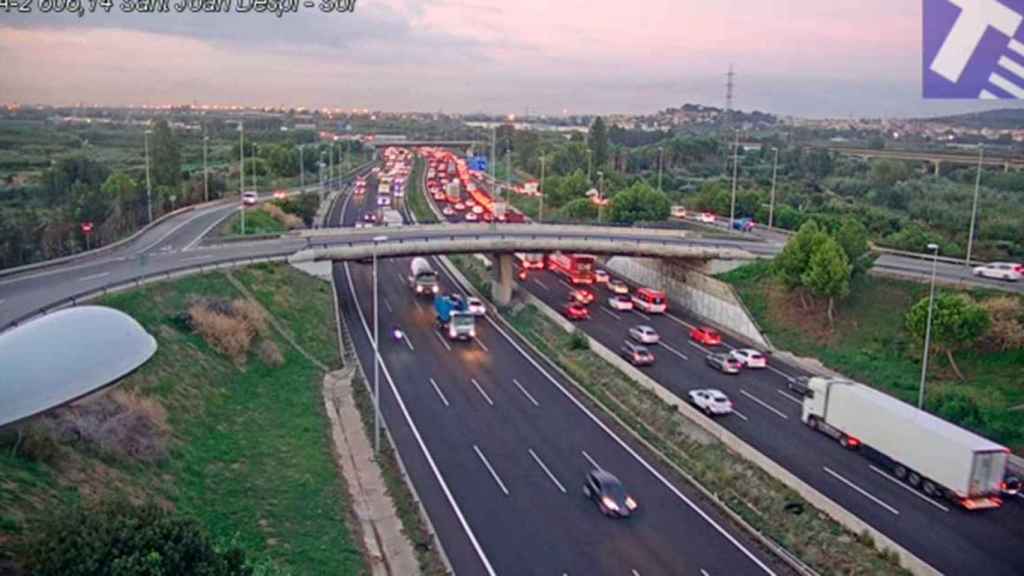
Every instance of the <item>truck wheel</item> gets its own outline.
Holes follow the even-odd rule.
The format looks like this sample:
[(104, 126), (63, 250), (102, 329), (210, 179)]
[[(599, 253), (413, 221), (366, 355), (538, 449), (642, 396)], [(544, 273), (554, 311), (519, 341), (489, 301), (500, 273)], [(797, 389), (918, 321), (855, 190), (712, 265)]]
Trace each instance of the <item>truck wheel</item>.
[(893, 470), (895, 477), (901, 480), (905, 480), (907, 476), (908, 472), (907, 468), (901, 465), (896, 465)]
[(920, 486), (922, 479), (920, 475), (915, 472), (910, 472), (908, 479), (908, 483), (912, 486), (916, 488)]
[(936, 497), (938, 494), (938, 490), (934, 484), (929, 480), (925, 480), (923, 485), (923, 489), (924, 493), (930, 497)]
[(818, 425), (816, 417), (810, 416), (807, 421), (807, 425), (813, 430), (817, 430), (818, 429)]
[(844, 434), (840, 436), (839, 441), (840, 445), (844, 448), (849, 449), (850, 445), (848, 437)]

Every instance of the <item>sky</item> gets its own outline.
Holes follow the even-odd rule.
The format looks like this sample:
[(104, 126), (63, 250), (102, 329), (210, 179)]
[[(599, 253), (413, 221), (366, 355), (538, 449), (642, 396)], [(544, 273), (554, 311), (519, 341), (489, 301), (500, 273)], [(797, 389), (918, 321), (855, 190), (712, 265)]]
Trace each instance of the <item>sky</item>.
[[(0, 102), (67, 104), (156, 105), (182, 103), (357, 108), (392, 111), (534, 114), (648, 113), (689, 102), (723, 107), (727, 69), (735, 67), (735, 107), (804, 117), (921, 116), (999, 107), (999, 103), (922, 100), (921, 95), (922, 0), (525, 0), (356, 0), (352, 12), (322, 13), (317, 5), (281, 15), (239, 12), (239, 5), (252, 6), (254, 0), (204, 0), (230, 3), (230, 13), (175, 13), (174, 6), (189, 0), (168, 0), (170, 13), (125, 13), (124, 6), (145, 0), (73, 0), (84, 2), (85, 14), (4, 14), (0, 19), (0, 54), (4, 55)], [(101, 5), (112, 1), (109, 13)]]

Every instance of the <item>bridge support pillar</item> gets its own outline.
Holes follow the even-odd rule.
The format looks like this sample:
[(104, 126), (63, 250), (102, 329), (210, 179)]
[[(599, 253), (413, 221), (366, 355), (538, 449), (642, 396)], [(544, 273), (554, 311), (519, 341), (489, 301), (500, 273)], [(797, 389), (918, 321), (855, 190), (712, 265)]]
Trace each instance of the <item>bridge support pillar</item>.
[(937, 161), (933, 161), (934, 167), (934, 173), (935, 177), (940, 175), (940, 170), (941, 162), (936, 160)]
[(514, 258), (513, 254), (496, 254), (493, 259), (495, 263), (494, 270), (494, 277), (492, 283), (492, 301), (497, 305), (503, 307), (510, 304), (512, 296), (514, 277)]

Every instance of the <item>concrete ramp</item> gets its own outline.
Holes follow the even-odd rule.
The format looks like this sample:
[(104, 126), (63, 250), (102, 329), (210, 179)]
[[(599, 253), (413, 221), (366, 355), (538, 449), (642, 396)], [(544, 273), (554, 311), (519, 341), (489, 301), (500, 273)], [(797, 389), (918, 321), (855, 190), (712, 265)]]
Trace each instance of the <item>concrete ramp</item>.
[(120, 311), (100, 306), (80, 306), (57, 311), (0, 334), (0, 427), (18, 421), (70, 402), (116, 382), (141, 366), (153, 356), (157, 348), (156, 340), (134, 319)]

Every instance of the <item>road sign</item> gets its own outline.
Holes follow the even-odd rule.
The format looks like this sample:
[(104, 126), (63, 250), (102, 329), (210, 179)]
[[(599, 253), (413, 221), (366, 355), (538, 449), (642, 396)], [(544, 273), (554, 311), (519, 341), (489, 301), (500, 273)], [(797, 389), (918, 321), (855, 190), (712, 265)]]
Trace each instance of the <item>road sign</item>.
[(478, 156), (473, 156), (468, 159), (468, 163), (471, 170), (483, 172), (487, 171), (488, 167), (488, 161), (486, 156), (476, 155)]
[(82, 232), (87, 235), (93, 231), (94, 223), (90, 221), (86, 222), (83, 222), (80, 224)]

